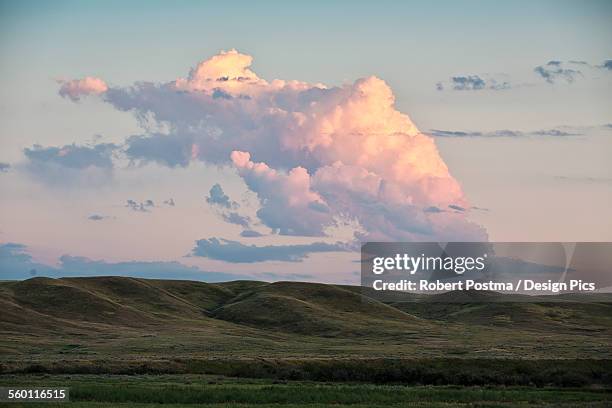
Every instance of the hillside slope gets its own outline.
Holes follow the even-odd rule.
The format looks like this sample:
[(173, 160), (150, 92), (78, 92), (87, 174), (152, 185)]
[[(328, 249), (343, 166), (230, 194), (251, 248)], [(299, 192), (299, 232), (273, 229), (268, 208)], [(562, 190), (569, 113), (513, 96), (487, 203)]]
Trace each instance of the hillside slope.
[(312, 283), (286, 282), (278, 282), (261, 286), (244, 293), (214, 311), (213, 317), (241, 324), (306, 334), (347, 335), (360, 335), (373, 331), (384, 332), (389, 329), (404, 330), (431, 326), (428, 322), (388, 305), (337, 286)]
[[(447, 303), (431, 298), (398, 295), (393, 302), (384, 303), (366, 295), (357, 287), (294, 282), (271, 283), (244, 281), (210, 284), (201, 282), (139, 279), (120, 277), (92, 277), (55, 279), (41, 278), (12, 282), (0, 282), (0, 353), (3, 359), (108, 359), (205, 358), (229, 356), (233, 358), (326, 356), (361, 357), (428, 357), (445, 356), (485, 358), (597, 358), (612, 357), (612, 306), (598, 298), (598, 302), (528, 303)], [(496, 294), (487, 294), (493, 301)]]

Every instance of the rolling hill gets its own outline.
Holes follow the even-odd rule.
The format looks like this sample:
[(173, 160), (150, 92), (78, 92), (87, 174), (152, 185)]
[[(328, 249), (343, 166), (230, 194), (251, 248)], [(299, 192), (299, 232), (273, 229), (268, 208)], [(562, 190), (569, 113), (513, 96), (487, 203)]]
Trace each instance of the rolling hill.
[(390, 302), (380, 302), (358, 287), (295, 282), (266, 282), (240, 281), (213, 284), (189, 281), (155, 280), (121, 277), (42, 279), (0, 282), (0, 354), (3, 362), (86, 360), (125, 360), (183, 358), (350, 358), (424, 358), (445, 356), (467, 358), (612, 358), (612, 305), (603, 298), (573, 302), (570, 296), (553, 303), (493, 302), (499, 294), (489, 293), (479, 302), (462, 301), (453, 293), (425, 297), (396, 295)]

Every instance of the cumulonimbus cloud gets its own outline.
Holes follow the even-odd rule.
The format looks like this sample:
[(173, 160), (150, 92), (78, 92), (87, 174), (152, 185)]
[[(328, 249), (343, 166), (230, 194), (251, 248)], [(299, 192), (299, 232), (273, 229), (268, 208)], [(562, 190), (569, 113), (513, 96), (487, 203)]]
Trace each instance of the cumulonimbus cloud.
[[(230, 49), (200, 63), (187, 76), (167, 83), (137, 83), (130, 87), (109, 87), (96, 93), (118, 110), (132, 112), (142, 124), (144, 134), (127, 139), (125, 152), (131, 160), (152, 161), (171, 167), (188, 165), (193, 160), (234, 167), (250, 189), (258, 195), (261, 207), (257, 214), (262, 223), (280, 234), (317, 236), (325, 234), (342, 220), (356, 222), (360, 228), (355, 234), (357, 239), (382, 240), (443, 240), (484, 239), (487, 235), (482, 228), (468, 221), (465, 215), (451, 212), (435, 213), (424, 211), (432, 206), (446, 209), (450, 205), (469, 207), (460, 185), (450, 174), (431, 137), (421, 133), (409, 117), (395, 109), (393, 92), (383, 80), (372, 76), (338, 87), (292, 80), (265, 80), (251, 70), (252, 57)], [(165, 133), (147, 133), (152, 121), (169, 131)]]

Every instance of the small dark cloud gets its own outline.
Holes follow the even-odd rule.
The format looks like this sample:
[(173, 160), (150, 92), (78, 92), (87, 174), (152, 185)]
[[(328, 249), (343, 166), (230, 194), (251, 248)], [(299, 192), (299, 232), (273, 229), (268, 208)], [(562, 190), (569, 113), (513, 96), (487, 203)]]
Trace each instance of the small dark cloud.
[(494, 131), (492, 134), (497, 137), (518, 137), (526, 135), (524, 133), (520, 131), (515, 131), (506, 129), (502, 129), (500, 130)]
[(476, 90), (485, 89), (486, 85), (485, 81), (477, 75), (471, 75), (467, 76), (459, 76), (451, 77), (452, 84), (454, 90)]
[(217, 183), (210, 188), (209, 194), (206, 198), (206, 202), (210, 204), (210, 205), (214, 205), (219, 206), (226, 209), (237, 208), (238, 204), (230, 199), (224, 192), (220, 184)]
[(602, 177), (582, 176), (555, 176), (555, 179), (563, 181), (573, 182), (590, 183), (612, 183), (612, 177)]
[(579, 133), (563, 131), (562, 131), (558, 129), (547, 129), (549, 130), (544, 130), (534, 131), (530, 133), (531, 135), (542, 136), (554, 136), (558, 137), (573, 136), (577, 136), (582, 135)]
[(442, 137), (476, 137), (483, 136), (483, 133), (479, 132), (452, 131), (435, 129), (430, 129), (429, 133), (435, 136)]
[[(436, 206), (432, 206), (425, 208), (423, 211), (427, 213), (440, 213), (447, 212), (447, 210), (442, 209)], [(451, 204), (451, 205), (447, 206), (452, 210), (460, 212), (464, 212), (468, 210), (458, 205)], [(474, 206), (473, 206), (469, 208), (470, 210), (483, 211), (490, 211), (487, 209)]]
[(195, 256), (205, 257), (211, 259), (234, 263), (249, 263), (271, 261), (300, 262), (311, 253), (346, 251), (346, 247), (340, 243), (330, 244), (319, 242), (308, 244), (286, 245), (271, 245), (265, 246), (245, 245), (240, 242), (214, 238), (197, 240), (196, 245), (192, 253)]
[(109, 218), (110, 217), (98, 214), (93, 214), (87, 217), (87, 218), (92, 221), (101, 221)]
[(146, 212), (150, 211), (151, 208), (155, 207), (154, 202), (150, 199), (143, 202), (138, 202), (134, 200), (130, 199), (129, 198), (126, 202), (126, 207), (127, 207), (134, 211), (142, 212)]
[(260, 237), (264, 235), (259, 232), (254, 230), (243, 230), (240, 234), (241, 237), (249, 238)]
[(425, 208), (423, 211), (427, 213), (441, 213), (446, 211), (444, 210), (443, 210), (436, 206), (432, 206)]
[(216, 207), (220, 216), (228, 223), (241, 226), (245, 229), (250, 229), (251, 221), (250, 217), (242, 215), (235, 211), (229, 211), (234, 210), (240, 207), (238, 203), (230, 199), (223, 190), (220, 184), (217, 183), (211, 187), (209, 194), (206, 198), (206, 202), (210, 205)]
[(10, 164), (6, 163), (0, 162), (0, 173), (4, 172), (8, 172), (10, 170), (11, 166)]
[(560, 61), (553, 60), (548, 62), (547, 64), (538, 66), (534, 68), (534, 72), (548, 83), (553, 84), (561, 80), (567, 83), (571, 83), (575, 81), (576, 78), (583, 75), (581, 71), (576, 69), (568, 68), (564, 68), (564, 64)]
[(463, 76), (455, 76), (451, 77), (447, 87), (443, 82), (436, 82), (436, 88), (438, 91), (442, 91), (446, 88), (457, 91), (468, 91), (491, 90), (501, 90), (508, 89), (512, 87), (510, 83), (504, 80), (500, 80), (487, 75), (486, 77), (478, 75), (467, 75)]
[(250, 218), (247, 216), (243, 216), (239, 214), (236, 212), (231, 212), (227, 213), (223, 213), (222, 216), (225, 221), (229, 223), (241, 226), (245, 228), (249, 228), (250, 224)]
[(44, 147), (40, 145), (35, 145), (31, 148), (25, 148), (24, 153), (31, 163), (53, 164), (64, 167), (74, 169), (83, 169), (94, 166), (99, 168), (110, 169), (113, 167), (112, 157), (113, 153), (117, 148), (116, 144), (108, 143), (91, 146), (80, 146), (75, 144), (58, 147)]
[(172, 197), (171, 199), (170, 197), (170, 199), (163, 201), (163, 205), (164, 204), (168, 206), (174, 207), (175, 206), (175, 202)]
[[(555, 60), (551, 60), (544, 64), (533, 68), (533, 72), (542, 79), (551, 84), (561, 82), (572, 83), (577, 79), (581, 77), (587, 77), (593, 73), (596, 69), (607, 70), (612, 70), (612, 60), (605, 60), (599, 65), (590, 63), (586, 61), (577, 59), (567, 61)], [(508, 75), (504, 74), (470, 74), (453, 76), (447, 81), (440, 81), (435, 84), (437, 90), (442, 91), (446, 89), (458, 91), (503, 90), (531, 85), (529, 84), (516, 84), (508, 81)]]
[(499, 130), (485, 132), (475, 131), (455, 131), (432, 129), (428, 132), (432, 135), (438, 137), (448, 137), (450, 138), (455, 137), (459, 138), (464, 137), (485, 137), (489, 138), (498, 137), (504, 137), (508, 138), (519, 137), (534, 137), (539, 136), (562, 137), (579, 136), (583, 134), (576, 131), (572, 132), (553, 128), (554, 129), (547, 129), (532, 131), (523, 131), (503, 129)]

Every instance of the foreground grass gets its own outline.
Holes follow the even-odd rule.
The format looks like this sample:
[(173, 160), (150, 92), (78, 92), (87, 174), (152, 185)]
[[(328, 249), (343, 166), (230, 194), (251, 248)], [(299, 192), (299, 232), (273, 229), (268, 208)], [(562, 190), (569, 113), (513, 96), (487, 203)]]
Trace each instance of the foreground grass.
[(401, 386), (397, 385), (345, 384), (288, 381), (281, 383), (265, 380), (251, 380), (212, 376), (177, 375), (147, 376), (4, 376), (0, 377), (0, 385), (29, 386), (70, 386), (71, 403), (61, 404), (46, 403), (38, 404), (10, 404), (15, 407), (50, 407), (55, 406), (80, 407), (132, 407), (146, 406), (181, 407), (199, 405), (210, 407), (322, 407), (332, 405), (336, 407), (438, 407), (463, 406), (496, 407), (520, 406), (525, 407), (601, 407), (612, 405), (612, 390), (605, 388), (561, 388), (508, 387)]
[[(208, 408), (249, 408), (253, 407), (262, 408), (326, 408), (331, 406), (338, 408), (348, 407), (353, 408), (401, 408), (405, 407), (410, 408), (439, 408), (462, 407), (493, 408), (510, 408), (514, 407), (531, 408), (554, 408), (558, 407), (567, 408), (582, 408), (586, 407), (593, 408), (605, 408), (610, 406), (608, 402), (603, 401), (597, 402), (590, 402), (586, 405), (582, 403), (571, 403), (559, 402), (550, 404), (546, 403), (520, 402), (488, 402), (466, 403), (454, 401), (450, 402), (405, 402), (394, 404), (386, 404), (382, 405), (374, 403), (351, 405), (338, 404), (334, 403), (330, 404), (265, 404), (259, 405), (226, 403), (228, 404), (196, 405)], [(71, 403), (64, 405), (59, 405), (51, 403), (43, 403), (41, 404), (11, 404), (11, 407), (22, 408), (33, 407), (37, 408), (52, 407), (89, 408), (111, 408), (115, 407), (126, 408), (150, 408), (154, 407), (161, 408), (190, 408), (195, 405), (175, 404), (147, 404), (129, 403), (125, 404), (105, 403)]]
[(441, 358), (437, 359), (378, 359), (366, 358), (320, 359), (310, 358), (264, 359), (227, 359), (218, 359), (128, 360), (129, 359), (42, 361), (32, 363), (16, 362), (0, 363), (0, 374), (10, 375), (40, 374), (55, 375), (148, 375), (213, 375), (237, 378), (255, 378), (281, 381), (344, 382), (357, 382), (379, 384), (430, 385), (493, 386), (583, 387), (590, 386), (612, 387), (612, 360), (513, 360)]

